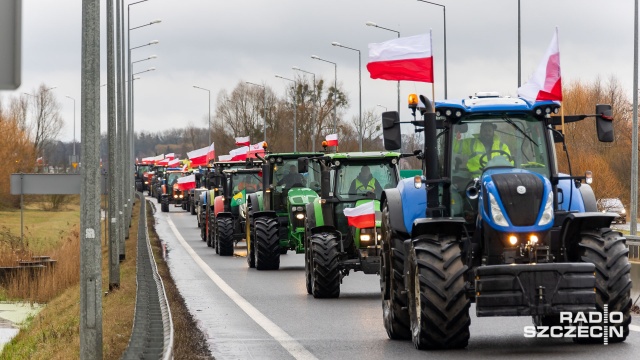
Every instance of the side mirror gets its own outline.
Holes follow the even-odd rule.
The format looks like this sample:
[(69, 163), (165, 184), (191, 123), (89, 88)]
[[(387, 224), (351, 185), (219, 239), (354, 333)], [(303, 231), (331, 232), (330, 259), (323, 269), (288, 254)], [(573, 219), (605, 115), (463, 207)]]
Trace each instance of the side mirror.
[(298, 167), (298, 173), (307, 173), (308, 171), (308, 167), (309, 159), (306, 157), (301, 157), (297, 159), (298, 163), (297, 169)]
[(387, 112), (383, 112), (382, 116), (383, 136), (385, 150), (396, 150), (401, 148), (401, 130), (400, 126), (399, 113), (396, 111), (389, 111)]
[(596, 128), (599, 142), (613, 142), (614, 138), (613, 119), (611, 105), (605, 104), (597, 104), (596, 107)]
[(211, 178), (213, 185), (213, 187), (219, 188), (221, 184), (221, 176), (216, 174)]

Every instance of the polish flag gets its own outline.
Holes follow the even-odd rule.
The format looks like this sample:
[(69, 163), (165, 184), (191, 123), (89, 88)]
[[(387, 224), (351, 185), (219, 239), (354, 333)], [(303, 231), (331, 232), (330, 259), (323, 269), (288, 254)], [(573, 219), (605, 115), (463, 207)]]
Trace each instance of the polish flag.
[(264, 142), (260, 142), (255, 144), (250, 145), (250, 148), (247, 154), (247, 157), (252, 158), (257, 158), (256, 154), (264, 155), (265, 150), (263, 146)]
[(207, 152), (206, 159), (207, 164), (212, 161), (215, 161), (215, 152), (214, 143), (211, 143), (211, 144), (208, 148)]
[(195, 179), (195, 175), (194, 174), (187, 176), (178, 178), (177, 183), (179, 191), (180, 190), (187, 191), (185, 190), (195, 189), (195, 184), (196, 186)]
[(559, 45), (558, 40), (558, 31), (557, 28), (543, 60), (538, 67), (527, 83), (518, 89), (518, 96), (531, 101), (543, 101), (547, 100), (554, 101), (562, 101), (562, 90)]
[(218, 158), (220, 159), (217, 161), (224, 162), (231, 161), (233, 156), (231, 155), (220, 155)]
[(171, 161), (170, 159), (167, 165), (169, 167), (178, 167), (180, 164), (180, 159), (172, 159)]
[(230, 151), (229, 155), (231, 155), (232, 156), (231, 161), (246, 160), (247, 156), (248, 151), (249, 153), (250, 147), (248, 146), (243, 146), (245, 147), (238, 148)]
[(245, 136), (247, 137), (236, 137), (235, 139), (237, 147), (238, 146), (248, 146), (250, 145), (250, 141), (249, 136)]
[(210, 147), (203, 147), (205, 148), (198, 149), (187, 153), (188, 158), (191, 162), (191, 166), (194, 167), (201, 166), (205, 166), (207, 163), (207, 155), (209, 148)]
[(345, 208), (343, 212), (347, 219), (349, 226), (353, 226), (357, 228), (370, 228), (375, 227), (376, 216), (375, 201), (371, 201), (353, 208)]
[(164, 166), (168, 166), (168, 163), (172, 160), (168, 158), (166, 158), (161, 160), (160, 160), (156, 162), (157, 165)]
[(152, 158), (153, 163), (159, 165), (160, 165), (159, 162), (165, 159), (164, 154), (162, 154)]
[(403, 80), (433, 83), (433, 62), (431, 38), (431, 33), (395, 39), (380, 43), (373, 43), (368, 45), (369, 49), (369, 61), (367, 68), (372, 79), (397, 80)]
[(326, 136), (327, 147), (328, 146), (338, 146), (338, 138), (337, 134), (330, 134)]
[(38, 157), (36, 160), (37, 164), (43, 164), (43, 157)]
[(165, 157), (165, 158), (169, 158), (171, 160), (175, 158), (175, 153), (168, 153), (170, 154), (166, 154)]

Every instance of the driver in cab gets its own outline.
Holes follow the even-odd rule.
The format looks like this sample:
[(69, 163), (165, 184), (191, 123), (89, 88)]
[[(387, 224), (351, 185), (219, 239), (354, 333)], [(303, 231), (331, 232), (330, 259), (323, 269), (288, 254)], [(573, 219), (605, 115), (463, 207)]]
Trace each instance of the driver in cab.
[(487, 122), (481, 124), (479, 134), (474, 134), (472, 138), (465, 139), (461, 141), (454, 142), (454, 148), (455, 164), (456, 170), (461, 164), (465, 163), (468, 171), (475, 175), (480, 175), (481, 171), (491, 159), (498, 156), (507, 157), (512, 166), (513, 164), (510, 151), (507, 145), (502, 142), (500, 138), (495, 132), (495, 124)]
[(370, 170), (369, 166), (366, 165), (361, 168), (361, 170), (359, 174), (352, 182), (349, 190), (349, 194), (365, 194), (369, 192), (374, 192), (378, 199), (381, 195), (383, 190), (378, 180), (373, 177)]

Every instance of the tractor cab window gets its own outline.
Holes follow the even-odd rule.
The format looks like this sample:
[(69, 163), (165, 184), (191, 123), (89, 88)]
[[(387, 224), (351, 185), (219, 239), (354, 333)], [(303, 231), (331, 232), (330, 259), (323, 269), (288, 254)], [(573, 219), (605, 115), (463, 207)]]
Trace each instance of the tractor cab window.
[(140, 177), (141, 178), (145, 172), (148, 172), (150, 168), (150, 166), (146, 165), (138, 165), (137, 170), (138, 177)]
[(380, 199), (383, 190), (386, 189), (396, 187), (398, 181), (395, 169), (389, 161), (378, 162), (349, 163), (343, 164), (336, 170), (335, 195), (344, 200), (356, 200), (368, 197), (370, 193), (374, 193), (376, 199)]
[(319, 192), (320, 188), (320, 174), (318, 162), (313, 161), (309, 162), (309, 171), (304, 173), (299, 173), (297, 167), (297, 158), (293, 159), (284, 159), (282, 163), (276, 164), (274, 166), (274, 172), (273, 179), (276, 186), (275, 191), (279, 193), (287, 192), (290, 189), (296, 187), (306, 187)]
[(538, 173), (546, 177), (550, 176), (549, 158), (547, 151), (544, 124), (535, 118), (525, 114), (505, 114), (501, 116), (492, 115), (474, 116), (467, 117), (452, 125), (451, 132), (451, 144), (452, 204), (457, 199), (465, 206), (452, 206), (453, 216), (460, 215), (467, 210), (476, 210), (474, 205), (465, 197), (465, 190), (475, 178), (480, 178), (484, 170), (492, 168), (518, 168)]
[(245, 192), (245, 194), (255, 193), (257, 191), (262, 189), (262, 177), (257, 173), (235, 173), (232, 180), (234, 187), (234, 194), (240, 192)]
[(177, 183), (178, 178), (182, 177), (184, 175), (181, 173), (169, 173), (167, 179), (168, 184), (171, 185)]

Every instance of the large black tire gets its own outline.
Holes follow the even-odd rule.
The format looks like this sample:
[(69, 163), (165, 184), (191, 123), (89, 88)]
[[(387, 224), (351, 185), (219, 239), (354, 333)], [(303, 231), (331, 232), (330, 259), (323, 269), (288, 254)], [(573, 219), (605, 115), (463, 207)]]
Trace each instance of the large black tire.
[(164, 212), (169, 212), (169, 208), (168, 199), (161, 199), (161, 211)]
[(468, 269), (462, 260), (460, 244), (454, 236), (421, 235), (413, 240), (413, 247), (408, 260), (411, 264), (409, 274), (409, 290), (408, 294), (412, 339), (416, 349), (456, 349), (465, 348), (468, 344), (470, 323), (469, 310), (470, 303), (465, 294), (465, 280), (464, 276)]
[(306, 246), (305, 249), (305, 282), (308, 295), (313, 293), (312, 276), (312, 271), (311, 267), (312, 265), (310, 251), (310, 246)]
[(188, 209), (189, 210), (191, 215), (197, 215), (195, 203), (191, 202), (189, 202)]
[[(619, 232), (606, 228), (603, 229), (582, 231), (579, 245), (581, 261), (592, 263), (596, 266), (596, 311), (604, 312), (604, 305), (608, 305), (608, 312), (621, 312), (623, 316), (623, 323), (615, 325), (622, 327), (623, 337), (613, 336), (608, 338), (609, 342), (613, 343), (625, 341), (629, 333), (629, 325), (631, 321), (630, 310), (632, 305), (630, 294), (632, 283), (630, 277), (631, 266), (628, 259), (628, 250), (625, 245), (625, 238)], [(603, 338), (576, 338), (575, 341), (581, 343), (603, 343)]]
[(217, 222), (216, 243), (218, 252), (220, 256), (232, 256), (234, 252), (233, 229), (233, 218), (223, 217), (221, 218), (217, 218)]
[(384, 203), (382, 211), (382, 246), (383, 252), (381, 262), (381, 270), (380, 283), (382, 295), (383, 320), (385, 328), (390, 339), (399, 340), (406, 340), (411, 339), (410, 316), (407, 308), (408, 300), (403, 277), (405, 257), (403, 243), (402, 239), (398, 238), (391, 226), (388, 204)]
[(332, 233), (318, 233), (310, 236), (309, 244), (310, 244), (311, 279), (312, 295), (316, 298), (339, 298), (340, 290), (339, 251), (339, 245), (337, 236)]
[(259, 217), (254, 220), (254, 236), (255, 266), (257, 270), (275, 270), (279, 269), (280, 261), (279, 233), (278, 222), (277, 218)]

